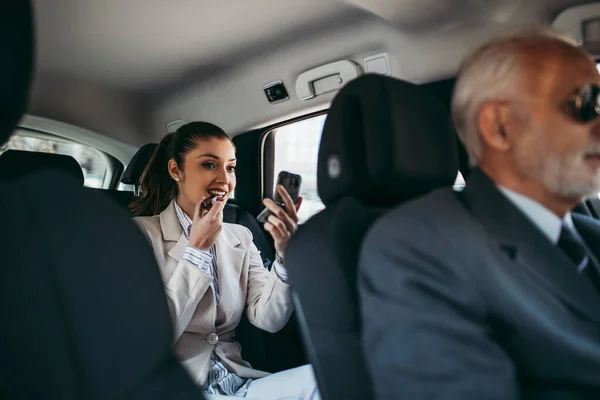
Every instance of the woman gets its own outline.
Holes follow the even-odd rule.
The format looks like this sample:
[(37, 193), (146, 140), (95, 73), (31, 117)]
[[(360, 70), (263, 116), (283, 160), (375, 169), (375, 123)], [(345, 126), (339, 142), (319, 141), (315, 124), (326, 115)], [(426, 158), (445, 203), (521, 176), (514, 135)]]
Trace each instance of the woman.
[[(215, 125), (203, 122), (191, 122), (165, 137), (158, 146), (141, 178), (142, 196), (130, 206), (138, 222), (151, 244), (160, 267), (175, 328), (176, 351), (189, 372), (203, 388), (204, 393), (265, 398), (319, 398), (311, 367), (306, 366), (272, 375), (254, 369), (242, 359), (240, 346), (234, 340), (234, 333), (246, 306), (249, 322), (264, 330), (275, 333), (286, 324), (293, 310), (284, 264), (285, 248), (299, 221), (296, 212), (301, 200), (295, 205), (283, 187), (276, 188), (286, 203), (285, 211), (269, 198), (263, 202), (272, 212), (264, 228), (273, 236), (277, 256), (271, 272), (264, 268), (259, 252), (253, 243), (250, 231), (241, 225), (223, 223), (223, 207), (236, 185), (235, 169), (236, 165), (235, 147), (225, 132)], [(209, 212), (202, 208), (201, 203), (214, 195)]]

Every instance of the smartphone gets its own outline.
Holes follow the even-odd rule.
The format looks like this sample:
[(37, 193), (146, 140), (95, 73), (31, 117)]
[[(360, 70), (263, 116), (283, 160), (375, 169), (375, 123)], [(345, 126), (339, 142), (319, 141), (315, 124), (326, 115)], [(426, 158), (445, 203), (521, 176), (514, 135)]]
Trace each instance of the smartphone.
[[(300, 175), (291, 173), (286, 171), (281, 171), (278, 176), (277, 185), (282, 185), (291, 197), (294, 204), (298, 201), (302, 181), (302, 177)], [(272, 214), (269, 209), (265, 208), (257, 217), (257, 220), (261, 223), (267, 223), (268, 217)], [(275, 188), (273, 199), (280, 206), (285, 209), (285, 205), (278, 191)]]

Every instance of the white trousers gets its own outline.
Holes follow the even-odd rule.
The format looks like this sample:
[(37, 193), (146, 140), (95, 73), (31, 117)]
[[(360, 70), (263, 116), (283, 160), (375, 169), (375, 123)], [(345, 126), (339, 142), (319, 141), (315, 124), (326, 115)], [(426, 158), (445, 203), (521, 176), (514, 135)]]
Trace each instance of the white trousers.
[[(276, 373), (263, 378), (252, 381), (249, 387), (245, 400), (319, 400), (321, 399), (319, 394), (313, 370), (310, 364), (297, 368)], [(204, 395), (206, 400), (232, 399), (240, 397), (217, 395)]]

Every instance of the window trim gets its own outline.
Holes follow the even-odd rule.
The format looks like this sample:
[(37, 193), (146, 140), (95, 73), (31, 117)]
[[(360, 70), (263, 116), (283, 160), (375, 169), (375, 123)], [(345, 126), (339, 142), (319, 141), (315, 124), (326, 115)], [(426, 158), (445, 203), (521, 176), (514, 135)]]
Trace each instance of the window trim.
[(139, 148), (120, 141), (112, 137), (70, 124), (32, 115), (25, 115), (20, 122), (17, 129), (26, 129), (52, 135), (83, 144), (94, 148), (114, 158), (123, 165), (124, 169)]
[(98, 152), (102, 158), (106, 166), (106, 172), (103, 178), (101, 186), (102, 189), (110, 189), (116, 176), (121, 173), (124, 167), (121, 162), (114, 157), (107, 153), (88, 144), (76, 140), (29, 128), (17, 127), (11, 136), (16, 135), (24, 137), (28, 137), (57, 142), (68, 144), (74, 143), (80, 145), (90, 148)]
[[(267, 197), (271, 198), (273, 195), (272, 191), (275, 181), (275, 143), (277, 132), (280, 129), (286, 126), (324, 115), (327, 116), (330, 108), (325, 109), (310, 113), (281, 122), (264, 129), (263, 135), (261, 138), (261, 179), (261, 193), (263, 198)], [(268, 152), (266, 144), (270, 141), (271, 147)], [(267, 176), (269, 172), (271, 176)]]
[[(270, 154), (266, 149), (267, 137), (270, 137), (274, 141), (278, 129), (291, 124), (301, 122), (309, 119), (328, 114), (330, 108), (323, 109), (296, 117), (265, 127), (261, 139), (261, 176), (261, 187), (260, 192), (263, 197), (271, 197), (274, 193), (269, 193), (274, 184), (274, 145), (273, 148), (273, 154)], [(266, 175), (266, 166), (268, 166), (272, 175), (269, 179)]]

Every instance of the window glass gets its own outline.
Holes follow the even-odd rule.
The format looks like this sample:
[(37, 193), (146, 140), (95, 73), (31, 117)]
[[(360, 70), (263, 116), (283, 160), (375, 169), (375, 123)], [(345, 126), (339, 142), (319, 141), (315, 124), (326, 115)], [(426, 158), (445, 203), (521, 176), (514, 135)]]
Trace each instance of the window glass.
[(51, 139), (43, 137), (29, 136), (19, 133), (11, 137), (9, 141), (4, 146), (0, 146), (0, 154), (9, 149), (48, 153), (54, 153), (72, 156), (81, 166), (85, 180), (84, 184), (88, 187), (101, 188), (108, 170), (107, 161), (103, 154), (99, 151), (91, 147), (59, 138)]
[(453, 187), (455, 191), (462, 191), (466, 185), (466, 183), (463, 176), (460, 171), (457, 174), (457, 176)]
[(317, 172), (318, 150), (326, 115), (320, 115), (278, 128), (275, 133), (275, 163), (274, 168), (275, 178), (282, 170), (302, 175), (302, 186), (300, 194), (303, 198), (303, 202), (299, 211), (299, 219), (301, 223), (325, 208), (317, 193)]

